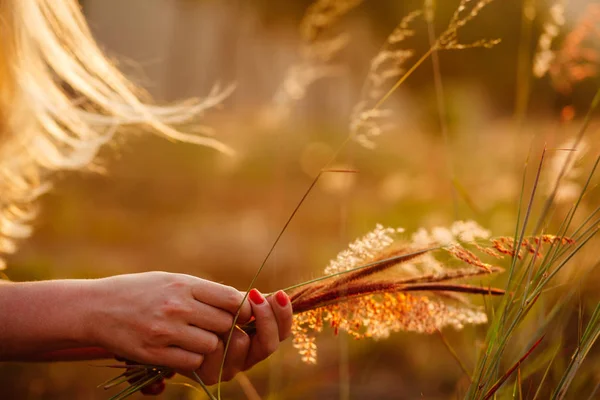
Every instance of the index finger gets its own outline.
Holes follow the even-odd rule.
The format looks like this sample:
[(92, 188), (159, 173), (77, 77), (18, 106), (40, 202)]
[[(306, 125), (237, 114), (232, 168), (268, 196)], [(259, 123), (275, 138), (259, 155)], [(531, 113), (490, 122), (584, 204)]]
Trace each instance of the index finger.
[(251, 306), (247, 300), (242, 303), (244, 298), (244, 294), (233, 287), (198, 278), (200, 282), (196, 282), (192, 287), (192, 295), (196, 300), (201, 302), (223, 310), (235, 315), (239, 308), (240, 312), (237, 323), (246, 323), (251, 317)]

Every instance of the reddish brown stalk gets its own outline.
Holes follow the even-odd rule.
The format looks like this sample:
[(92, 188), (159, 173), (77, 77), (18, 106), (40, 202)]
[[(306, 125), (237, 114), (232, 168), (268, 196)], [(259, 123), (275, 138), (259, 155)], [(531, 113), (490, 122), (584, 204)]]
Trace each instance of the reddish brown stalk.
[[(414, 259), (432, 250), (433, 249), (429, 248), (415, 251), (411, 251), (407, 249), (395, 250), (385, 254), (380, 257), (380, 261), (376, 259), (372, 261), (374, 264), (368, 267), (343, 275), (326, 288), (329, 289), (334, 289), (344, 285), (383, 271), (397, 265)], [(406, 253), (406, 257), (402, 257), (402, 253)]]
[[(330, 283), (319, 283), (310, 284), (290, 295), (291, 302), (295, 303), (298, 299), (320, 292), (328, 291), (357, 280), (383, 271), (396, 265), (411, 260), (428, 252), (434, 249), (429, 248), (407, 253), (408, 249), (389, 251), (370, 261), (370, 265), (366, 267), (358, 269), (354, 271), (334, 276), (326, 280)], [(406, 253), (404, 257), (402, 253)]]
[(492, 266), (490, 271), (484, 270), (480, 268), (466, 268), (454, 270), (446, 271), (440, 274), (431, 274), (423, 275), (411, 278), (404, 279), (400, 282), (407, 284), (418, 283), (434, 282), (438, 282), (457, 279), (471, 277), (480, 275), (484, 274), (504, 272), (504, 269), (500, 267)]
[(318, 293), (311, 297), (300, 299), (293, 305), (294, 313), (297, 314), (327, 305), (339, 303), (347, 300), (351, 298), (384, 292), (394, 292), (399, 291), (407, 286), (403, 284), (386, 282), (384, 283), (379, 282), (375, 283), (361, 283), (360, 285), (348, 286), (341, 288), (333, 288), (324, 292)]
[[(467, 297), (462, 294), (463, 293), (451, 292), (436, 292), (436, 296), (440, 298), (445, 298), (465, 305), (469, 305), (470, 306), (471, 304)], [(484, 296), (488, 294), (487, 291)]]
[(545, 336), (543, 336), (538, 339), (526, 353), (508, 370), (505, 373), (486, 393), (483, 400), (487, 400), (491, 398), (498, 390), (516, 369), (520, 367), (520, 366), (532, 353), (540, 344)]
[(306, 286), (296, 291), (289, 295), (290, 296), (290, 300), (292, 304), (296, 302), (299, 298), (304, 297), (308, 295), (326, 287), (327, 287), (327, 284), (325, 284), (318, 282), (319, 283), (314, 283)]
[(461, 284), (430, 283), (425, 283), (423, 284), (409, 285), (402, 291), (432, 291), (451, 292), (472, 294), (495, 295), (504, 295), (506, 292), (502, 289), (490, 287), (484, 287)]
[(486, 288), (474, 286), (457, 284), (424, 283), (420, 284), (406, 284), (395, 282), (369, 282), (356, 285), (352, 285), (341, 288), (335, 288), (305, 299), (299, 299), (294, 305), (294, 313), (297, 314), (322, 307), (327, 305), (336, 304), (352, 298), (381, 293), (403, 292), (414, 291), (428, 291), (451, 292), (492, 295), (504, 295), (504, 290), (496, 288)]

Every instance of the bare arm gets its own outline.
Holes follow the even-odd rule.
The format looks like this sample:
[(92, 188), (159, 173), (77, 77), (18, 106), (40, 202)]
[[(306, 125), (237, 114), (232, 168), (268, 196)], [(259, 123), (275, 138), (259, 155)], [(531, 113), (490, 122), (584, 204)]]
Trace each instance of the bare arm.
[[(213, 352), (217, 346), (219, 335), (229, 331), (234, 315), (242, 301), (243, 294), (231, 287), (187, 275), (158, 272), (140, 273), (93, 280), (64, 280), (18, 283), (4, 283), (0, 285), (0, 360), (34, 360), (38, 354), (59, 350), (92, 346), (100, 347), (114, 354), (144, 363), (165, 365), (184, 370), (192, 370), (201, 364), (205, 354)], [(250, 319), (251, 311), (249, 303), (245, 301), (240, 316), (242, 321)]]
[(22, 360), (38, 353), (76, 347), (92, 345), (87, 332), (90, 328), (89, 318), (93, 305), (92, 292), (92, 281), (82, 280), (58, 280), (50, 281), (18, 283), (4, 282), (0, 285), (0, 360)]
[[(257, 334), (251, 338), (241, 332), (236, 331), (226, 367), (228, 379), (267, 357), (277, 349), (279, 342), (289, 336), (292, 322), (292, 308), (286, 293), (280, 292), (267, 300), (255, 290), (250, 295), (251, 303), (247, 300), (242, 303), (244, 294), (231, 287), (187, 275), (158, 272), (151, 272), (91, 280), (62, 280), (20, 283), (0, 282), (0, 361), (48, 360), (54, 357), (61, 359), (93, 359), (111, 354), (142, 363), (167, 366), (182, 371), (199, 370), (200, 375), (210, 382), (214, 381), (223, 355), (223, 340), (231, 328), (234, 316), (241, 304), (238, 324), (244, 324), (252, 317), (256, 318)], [(94, 348), (79, 352), (75, 350), (90, 346)]]

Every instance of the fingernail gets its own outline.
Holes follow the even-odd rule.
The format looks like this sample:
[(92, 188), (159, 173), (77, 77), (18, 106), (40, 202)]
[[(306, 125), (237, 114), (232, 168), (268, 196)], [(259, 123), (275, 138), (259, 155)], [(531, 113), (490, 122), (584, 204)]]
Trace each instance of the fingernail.
[(252, 302), (257, 305), (259, 305), (263, 303), (265, 299), (257, 289), (252, 289), (249, 293), (249, 297)]
[(288, 305), (289, 299), (288, 295), (284, 292), (283, 291), (279, 291), (275, 294), (275, 298), (278, 304), (282, 307), (284, 307)]
[(164, 381), (165, 380), (161, 380), (154, 382), (151, 383), (141, 389), (141, 393), (145, 395), (149, 395), (154, 396), (161, 394), (165, 389), (166, 385)]

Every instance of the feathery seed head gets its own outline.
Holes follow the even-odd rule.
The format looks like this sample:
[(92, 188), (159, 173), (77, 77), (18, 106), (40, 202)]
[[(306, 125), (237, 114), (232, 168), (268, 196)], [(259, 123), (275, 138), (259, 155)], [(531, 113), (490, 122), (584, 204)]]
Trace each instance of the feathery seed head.
[(375, 229), (363, 237), (350, 244), (347, 250), (342, 251), (335, 259), (331, 261), (324, 271), (326, 275), (346, 271), (367, 263), (372, 260), (390, 246), (394, 241), (394, 234), (400, 230), (387, 227), (378, 224)]
[[(518, 250), (514, 239), (509, 237), (490, 238), (491, 233), (473, 221), (456, 221), (449, 228), (437, 227), (429, 231), (422, 228), (412, 235), (412, 240), (400, 247), (394, 246), (395, 234), (400, 230), (377, 225), (375, 229), (352, 243), (326, 266), (325, 273), (333, 276), (308, 284), (291, 295), (295, 315), (293, 323), (294, 345), (299, 351), (304, 362), (317, 363), (317, 350), (315, 335), (329, 325), (336, 334), (341, 330), (358, 339), (367, 338), (380, 339), (388, 337), (391, 333), (403, 331), (431, 333), (449, 326), (459, 330), (469, 324), (482, 324), (487, 322), (487, 316), (479, 307), (472, 305), (464, 295), (469, 294), (496, 295), (505, 293), (501, 289), (481, 287), (451, 283), (455, 280), (499, 272), (503, 269), (482, 261), (475, 251), (499, 259), (507, 255), (521, 258), (528, 252), (538, 258), (542, 256), (540, 250), (543, 245), (570, 245), (575, 242), (570, 238), (551, 235), (544, 235), (522, 238)], [(461, 268), (452, 268), (449, 262), (443, 262), (434, 257), (438, 251), (468, 266)], [(472, 246), (473, 252), (466, 247)]]
[[(296, 315), (293, 323), (294, 345), (299, 351), (303, 361), (315, 364), (317, 360), (317, 349), (314, 335), (328, 325), (337, 333), (342, 330), (355, 338), (385, 338), (394, 332), (404, 331), (431, 333), (448, 325), (460, 330), (467, 324), (479, 324), (487, 322), (486, 314), (462, 297), (438, 294), (447, 289), (451, 294), (453, 290), (461, 291), (465, 286), (434, 286), (440, 283), (455, 279), (499, 271), (492, 266), (484, 263), (473, 253), (462, 247), (457, 241), (488, 238), (491, 234), (473, 221), (457, 221), (449, 228), (438, 227), (429, 232), (422, 228), (413, 235), (411, 242), (398, 250), (393, 250), (395, 235), (400, 230), (377, 225), (375, 229), (352, 243), (333, 260), (325, 270), (326, 275), (336, 274), (324, 283), (319, 282), (292, 295), (292, 301)], [(468, 269), (450, 269), (435, 258), (431, 246), (448, 245), (446, 251), (455, 258), (475, 267)], [(401, 266), (398, 278), (390, 269), (396, 265)], [(484, 295), (484, 290), (474, 288)]]

